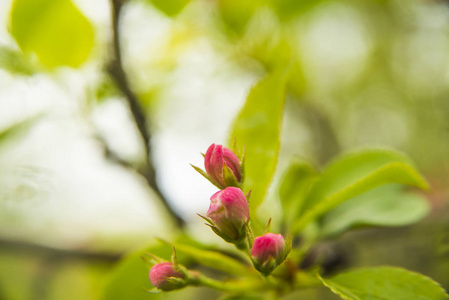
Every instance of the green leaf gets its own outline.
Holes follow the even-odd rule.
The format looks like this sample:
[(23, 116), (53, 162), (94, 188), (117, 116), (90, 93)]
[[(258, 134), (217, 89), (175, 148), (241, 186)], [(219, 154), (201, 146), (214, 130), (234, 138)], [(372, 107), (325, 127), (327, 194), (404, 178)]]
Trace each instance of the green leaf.
[(326, 214), (322, 222), (321, 235), (324, 237), (332, 237), (338, 235), (351, 228), (363, 226), (405, 226), (417, 222), (427, 215), (430, 209), (429, 203), (422, 197), (416, 194), (406, 193), (397, 185), (388, 185), (379, 187), (355, 197), (347, 201)]
[(265, 196), (275, 171), (279, 155), (281, 126), (283, 117), (283, 112), (285, 101), (285, 89), (287, 72), (277, 72), (273, 73), (261, 81), (252, 88), (242, 109), (235, 120), (232, 127), (228, 144), (232, 145), (235, 138), (241, 150), (243, 146), (245, 150), (245, 172), (244, 189), (246, 192), (251, 190), (250, 208), (251, 214), (254, 219), (256, 209), (262, 202)]
[(310, 164), (296, 160), (293, 160), (284, 174), (280, 182), (279, 191), (280, 200), (284, 215), (284, 219), (287, 224), (291, 223), (304, 200), (314, 183), (318, 178), (318, 174), (314, 168)]
[(24, 53), (35, 53), (43, 64), (49, 67), (65, 66), (76, 67), (80, 66), (87, 58), (93, 46), (94, 36), (92, 26), (86, 18), (74, 5), (70, 0), (14, 0), (11, 12), (11, 33)]
[(325, 279), (321, 278), (323, 284), (329, 288), (343, 299), (354, 300), (408, 300), (412, 299), (421, 300), (440, 300), (449, 299), (449, 297), (441, 286), (430, 278), (418, 273), (395, 267), (373, 267), (369, 268), (364, 268), (342, 273), (330, 279)]
[(405, 184), (422, 188), (427, 188), (427, 184), (425, 181), (414, 168), (410, 160), (402, 154), (389, 150), (384, 150), (377, 149), (373, 150), (364, 150), (341, 157), (328, 167), (323, 173), (321, 177), (315, 184), (306, 198), (299, 212), (299, 219), (295, 222), (293, 230), (295, 232), (302, 229), (308, 224), (337, 206), (349, 199), (378, 186), (389, 183), (394, 183)]
[(191, 0), (149, 0), (154, 6), (166, 15), (170, 17), (173, 17), (179, 14), (190, 1)]

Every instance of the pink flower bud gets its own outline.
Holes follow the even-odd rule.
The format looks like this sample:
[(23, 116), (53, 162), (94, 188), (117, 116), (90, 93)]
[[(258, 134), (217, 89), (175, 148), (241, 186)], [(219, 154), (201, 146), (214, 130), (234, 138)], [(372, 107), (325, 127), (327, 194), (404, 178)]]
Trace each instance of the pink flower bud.
[(171, 262), (165, 262), (159, 263), (154, 265), (151, 269), (149, 274), (149, 278), (153, 286), (161, 290), (165, 291), (169, 291), (181, 288), (185, 286), (186, 282), (184, 279), (184, 275), (180, 272), (176, 270)]
[(249, 220), (249, 210), (248, 203), (241, 189), (234, 187), (229, 187), (216, 193), (210, 198), (211, 202), (207, 215), (214, 223), (213, 230), (226, 241), (233, 243), (240, 241), (245, 237), (245, 225)]
[[(216, 185), (220, 188), (224, 188), (228, 186), (237, 186), (241, 181), (243, 176), (240, 164), (239, 158), (229, 149), (221, 145), (212, 144), (208, 149), (205, 155), (205, 168), (210, 180)], [(227, 168), (232, 172), (226, 172), (225, 168)], [(230, 173), (229, 176), (226, 174)]]
[(256, 269), (265, 275), (268, 275), (277, 266), (285, 259), (290, 249), (289, 244), (286, 248), (286, 242), (281, 234), (266, 233), (265, 235), (255, 238), (251, 251), (252, 260)]

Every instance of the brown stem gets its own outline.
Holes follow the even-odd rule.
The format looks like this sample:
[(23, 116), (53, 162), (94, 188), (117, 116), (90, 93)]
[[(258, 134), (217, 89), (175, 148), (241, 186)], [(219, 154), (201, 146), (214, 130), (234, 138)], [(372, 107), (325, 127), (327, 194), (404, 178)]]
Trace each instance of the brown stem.
[(144, 143), (146, 153), (144, 166), (141, 169), (137, 170), (146, 180), (148, 184), (155, 192), (168, 212), (174, 219), (179, 228), (184, 228), (185, 222), (173, 209), (169, 204), (166, 198), (160, 189), (156, 179), (157, 176), (152, 159), (152, 150), (150, 146), (151, 135), (148, 129), (148, 121), (145, 114), (140, 106), (138, 99), (131, 89), (125, 72), (123, 67), (120, 43), (120, 12), (126, 0), (111, 0), (112, 8), (113, 49), (114, 58), (110, 63), (108, 67), (108, 71), (110, 75), (115, 81), (118, 87), (125, 97), (140, 135)]

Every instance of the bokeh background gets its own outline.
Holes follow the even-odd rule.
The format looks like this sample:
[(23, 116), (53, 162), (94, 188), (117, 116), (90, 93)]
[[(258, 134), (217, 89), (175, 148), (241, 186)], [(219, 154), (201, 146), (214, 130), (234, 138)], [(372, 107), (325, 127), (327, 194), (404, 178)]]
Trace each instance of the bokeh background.
[[(245, 99), (251, 86), (264, 75), (282, 65), (289, 64), (293, 75), (288, 84), (281, 153), (275, 183), (293, 157), (300, 157), (321, 168), (339, 153), (359, 147), (374, 146), (390, 147), (408, 153), (432, 187), (425, 194), (432, 207), (430, 215), (417, 225), (402, 228), (358, 230), (322, 245), (343, 267), (391, 264), (424, 273), (449, 288), (449, 6), (446, 1), (414, 0), (263, 0), (129, 0), (121, 7), (120, 26), (122, 65), (146, 118), (151, 136), (151, 158), (157, 173), (157, 185), (174, 211), (187, 221), (187, 231), (213, 243), (220, 242), (203, 227), (196, 214), (207, 211), (209, 197), (216, 190), (190, 167), (189, 163), (202, 167), (202, 155), (211, 143), (225, 143), (231, 123)], [(28, 17), (20, 21), (28, 35), (25, 43), (14, 28), (11, 0), (0, 0), (0, 176), (0, 299), (10, 300), (35, 299), (100, 299), (103, 286), (122, 255), (151, 244), (155, 236), (170, 239), (178, 230), (154, 191), (138, 171), (145, 161), (146, 151), (125, 97), (108, 72), (110, 61), (114, 59), (111, 2), (82, 0), (15, 0), (14, 8), (28, 7)], [(52, 55), (44, 58), (25, 47), (32, 38), (42, 44), (50, 43), (46, 35), (72, 19), (74, 9), (82, 18), (84, 27), (79, 27), (73, 37), (83, 36), (89, 46), (86, 57), (73, 63), (58, 64), (58, 55), (68, 49), (53, 49)], [(307, 293), (307, 299), (337, 299), (328, 290)], [(269, 198), (276, 199), (274, 187)], [(71, 10), (63, 8), (73, 2)]]

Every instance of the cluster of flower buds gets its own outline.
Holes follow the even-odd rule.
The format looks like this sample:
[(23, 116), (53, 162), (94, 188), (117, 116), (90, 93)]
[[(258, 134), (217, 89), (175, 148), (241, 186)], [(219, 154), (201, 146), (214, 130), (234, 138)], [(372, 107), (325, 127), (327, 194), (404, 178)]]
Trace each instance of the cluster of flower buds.
[(239, 248), (245, 248), (246, 230), (249, 220), (249, 208), (247, 199), (240, 188), (244, 176), (243, 172), (244, 168), (243, 161), (232, 151), (226, 147), (221, 145), (212, 144), (207, 150), (204, 156), (204, 164), (206, 172), (194, 166), (194, 168), (221, 190), (210, 197), (210, 206), (206, 217), (199, 215), (207, 221), (206, 225), (210, 226), (215, 233), (226, 241), (234, 244)]
[[(289, 237), (285, 240), (281, 234), (267, 233), (254, 239), (249, 223), (250, 219), (250, 213), (248, 201), (249, 193), (246, 197), (241, 188), (243, 183), (244, 174), (243, 173), (244, 167), (243, 163), (234, 152), (224, 146), (212, 144), (204, 155), (206, 172), (194, 166), (194, 168), (221, 190), (211, 196), (210, 203), (206, 216), (200, 216), (207, 221), (206, 225), (210, 226), (214, 232), (224, 240), (247, 252), (251, 259), (255, 268), (266, 277), (279, 265), (285, 260), (291, 249), (291, 241)], [(175, 250), (170, 263), (153, 255), (147, 254), (156, 262), (149, 271), (149, 279), (155, 288), (149, 292), (173, 291), (189, 285), (217, 286), (210, 279), (206, 279), (198, 272), (188, 270), (177, 263)]]
[(255, 238), (253, 244), (249, 237), (252, 233), (249, 225), (250, 217), (248, 201), (243, 192), (240, 188), (243, 182), (243, 172), (244, 168), (243, 161), (239, 159), (237, 155), (229, 149), (221, 145), (212, 144), (204, 155), (206, 173), (197, 167), (193, 167), (215, 185), (221, 189), (210, 198), (211, 203), (206, 217), (199, 215), (207, 221), (206, 225), (210, 226), (215, 233), (226, 241), (235, 244), (238, 248), (248, 250), (249, 245), (251, 258), (255, 268), (265, 276), (269, 275), (274, 269), (284, 261), (291, 249), (291, 241), (289, 237), (285, 240), (281, 234), (266, 233), (265, 235)]

